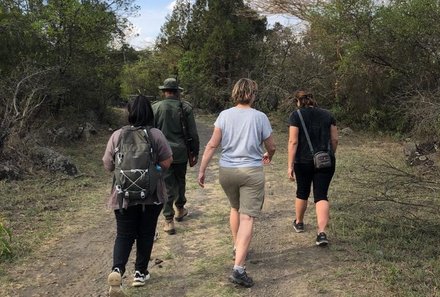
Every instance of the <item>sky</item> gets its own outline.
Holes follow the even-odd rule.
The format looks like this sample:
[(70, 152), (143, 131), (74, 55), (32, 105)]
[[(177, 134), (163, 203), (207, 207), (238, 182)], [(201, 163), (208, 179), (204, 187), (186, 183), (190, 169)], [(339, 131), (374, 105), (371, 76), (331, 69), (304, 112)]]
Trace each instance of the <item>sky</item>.
[[(137, 14), (137, 16), (128, 18), (134, 26), (133, 34), (137, 34), (137, 36), (129, 37), (128, 42), (137, 49), (142, 49), (153, 45), (156, 38), (159, 35), (161, 26), (165, 23), (167, 15), (171, 13), (175, 3), (175, 1), (169, 0), (137, 0), (136, 3), (140, 8)], [(288, 25), (294, 22), (291, 18), (279, 15), (275, 15), (271, 16), (267, 16), (269, 25), (273, 24), (277, 21), (284, 25)]]

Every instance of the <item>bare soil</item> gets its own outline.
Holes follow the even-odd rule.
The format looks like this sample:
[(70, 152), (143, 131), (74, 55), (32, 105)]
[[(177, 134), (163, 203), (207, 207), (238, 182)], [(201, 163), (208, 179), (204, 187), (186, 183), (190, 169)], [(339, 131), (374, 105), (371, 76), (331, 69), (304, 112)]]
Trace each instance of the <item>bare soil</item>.
[[(203, 190), (196, 185), (197, 167), (188, 169), (187, 197), (190, 214), (184, 221), (177, 223), (177, 234), (171, 235), (162, 232), (163, 220), (161, 215), (158, 228), (160, 235), (154, 246), (149, 269), (152, 277), (144, 288), (130, 288), (133, 271), (133, 255), (127, 266), (127, 272), (123, 283), (128, 296), (350, 296), (357, 294), (368, 296), (368, 290), (375, 284), (359, 282), (350, 273), (356, 269), (356, 263), (347, 260), (347, 252), (332, 236), (331, 227), (329, 231), (330, 246), (326, 248), (315, 247), (316, 225), (314, 206), (311, 202), (306, 218), (306, 233), (296, 234), (291, 225), (294, 215), (295, 185), (286, 179), (285, 150), (286, 143), (282, 140), (278, 144), (278, 151), (272, 165), (266, 167), (267, 194), (261, 217), (256, 221), (250, 255), (247, 265), (248, 273), (255, 279), (255, 286), (247, 289), (234, 286), (227, 279), (233, 264), (231, 253), (232, 247), (229, 229), (229, 205), (218, 183), (218, 157), (214, 158), (208, 170), (207, 186)], [(98, 192), (92, 194), (103, 198), (101, 204), (91, 207), (81, 207), (75, 210), (61, 222), (60, 231), (30, 256), (7, 267), (7, 281), (0, 285), (0, 297), (33, 296), (107, 296), (108, 287), (106, 281), (111, 266), (113, 244), (115, 236), (115, 222), (113, 213), (105, 207), (105, 198), (111, 178), (102, 169), (102, 176), (96, 177), (109, 182)], [(198, 120), (198, 127), (203, 148), (212, 133), (212, 123)], [(105, 143), (99, 148), (103, 153)]]

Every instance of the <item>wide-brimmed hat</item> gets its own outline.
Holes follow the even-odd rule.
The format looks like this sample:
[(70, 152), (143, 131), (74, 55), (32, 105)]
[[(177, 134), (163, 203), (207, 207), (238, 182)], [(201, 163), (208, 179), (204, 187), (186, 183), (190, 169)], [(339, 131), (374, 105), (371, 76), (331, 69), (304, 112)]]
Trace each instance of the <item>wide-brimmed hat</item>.
[(174, 78), (166, 78), (162, 86), (159, 86), (159, 89), (162, 90), (183, 90), (183, 88), (179, 87), (178, 84), (177, 80)]

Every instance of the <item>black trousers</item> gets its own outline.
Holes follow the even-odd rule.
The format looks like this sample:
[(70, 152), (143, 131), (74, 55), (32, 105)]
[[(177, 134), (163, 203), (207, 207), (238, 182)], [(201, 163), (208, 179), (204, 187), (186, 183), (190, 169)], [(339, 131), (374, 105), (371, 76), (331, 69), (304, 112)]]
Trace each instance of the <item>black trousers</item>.
[(123, 275), (125, 270), (134, 241), (136, 241), (136, 253), (135, 270), (146, 274), (148, 270), (148, 262), (149, 262), (153, 246), (155, 232), (159, 215), (162, 209), (163, 205), (135, 205), (124, 209), (122, 213), (118, 210), (115, 210), (117, 233), (114, 246), (113, 257), (113, 269), (118, 267)]

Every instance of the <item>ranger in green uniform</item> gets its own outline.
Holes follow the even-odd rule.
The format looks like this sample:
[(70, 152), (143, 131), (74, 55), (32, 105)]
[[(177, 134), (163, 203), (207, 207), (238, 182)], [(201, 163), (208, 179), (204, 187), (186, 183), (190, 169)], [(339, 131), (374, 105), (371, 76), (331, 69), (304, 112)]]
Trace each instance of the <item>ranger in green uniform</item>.
[[(173, 162), (171, 166), (165, 173), (165, 181), (168, 194), (168, 202), (164, 205), (163, 214), (166, 220), (164, 231), (170, 234), (175, 234), (174, 219), (181, 222), (188, 213), (188, 210), (184, 206), (187, 200), (185, 196), (186, 176), (188, 157), (188, 152), (186, 138), (191, 139), (189, 151), (193, 154), (192, 164), (197, 163), (199, 151), (199, 139), (192, 107), (188, 102), (180, 100), (180, 91), (184, 89), (179, 87), (176, 79), (172, 78), (167, 78), (159, 88), (163, 93), (165, 98), (153, 104), (154, 118), (154, 123), (156, 128), (160, 129), (167, 139), (173, 152)], [(186, 126), (185, 132), (182, 127)], [(176, 210), (173, 209), (175, 204)]]

